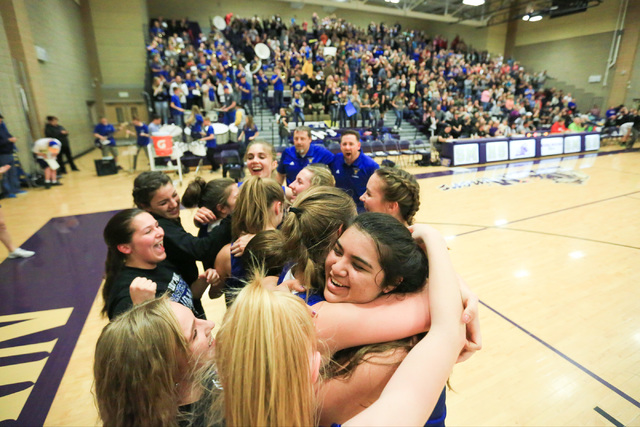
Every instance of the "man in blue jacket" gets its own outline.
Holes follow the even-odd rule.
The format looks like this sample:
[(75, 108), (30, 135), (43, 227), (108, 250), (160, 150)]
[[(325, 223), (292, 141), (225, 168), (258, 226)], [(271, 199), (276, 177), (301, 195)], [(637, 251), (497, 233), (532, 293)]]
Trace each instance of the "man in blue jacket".
[(366, 191), (367, 182), (371, 176), (379, 166), (373, 159), (361, 152), (360, 136), (357, 131), (347, 130), (341, 134), (341, 153), (337, 154), (330, 167), (336, 182), (335, 186), (342, 189), (352, 197), (357, 206), (358, 212), (364, 212), (364, 203), (360, 200), (360, 196)]
[(288, 185), (296, 179), (298, 172), (311, 163), (321, 163), (330, 165), (334, 158), (333, 154), (321, 145), (312, 144), (311, 129), (306, 126), (300, 126), (294, 130), (293, 136), (294, 146), (286, 148), (283, 152), (277, 170), (277, 179), (280, 184), (283, 184), (286, 177), (286, 185)]

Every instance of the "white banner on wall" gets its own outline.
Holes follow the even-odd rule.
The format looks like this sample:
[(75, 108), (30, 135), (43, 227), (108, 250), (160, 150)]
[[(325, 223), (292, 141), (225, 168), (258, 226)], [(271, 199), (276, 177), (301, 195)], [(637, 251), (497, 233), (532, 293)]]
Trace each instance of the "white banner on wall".
[(509, 159), (509, 145), (507, 140), (502, 141), (488, 142), (486, 145), (486, 162), (504, 161)]
[(585, 135), (585, 151), (589, 151), (598, 150), (600, 147), (600, 134), (587, 134), (589, 135)]
[(581, 151), (581, 135), (572, 135), (570, 136), (565, 136), (564, 141), (564, 153), (576, 153)]
[(514, 159), (531, 158), (535, 156), (535, 149), (536, 143), (535, 139), (523, 139), (521, 140), (511, 140), (509, 150), (510, 155), (510, 159)]
[(454, 144), (454, 166), (469, 164), (474, 164), (479, 163), (479, 144)]
[(541, 138), (541, 156), (546, 156), (562, 154), (563, 152), (563, 137), (549, 137), (547, 138)]

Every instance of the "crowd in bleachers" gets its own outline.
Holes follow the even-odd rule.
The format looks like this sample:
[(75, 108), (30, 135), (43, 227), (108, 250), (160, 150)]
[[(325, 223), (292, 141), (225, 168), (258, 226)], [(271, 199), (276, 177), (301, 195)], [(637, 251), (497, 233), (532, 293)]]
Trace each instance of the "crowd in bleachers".
[[(213, 28), (206, 36), (197, 24), (187, 20), (167, 22), (160, 18), (152, 21), (150, 42), (148, 48), (151, 71), (154, 77), (153, 96), (156, 112), (168, 121), (171, 110), (169, 101), (175, 87), (179, 87), (182, 105), (189, 109), (193, 104), (206, 110), (231, 105), (226, 100), (230, 95), (237, 105), (252, 114), (254, 101), (278, 114), (283, 106), (291, 122), (304, 123), (307, 118), (327, 120), (331, 126), (340, 128), (361, 126), (375, 131), (379, 129), (386, 114), (395, 116), (395, 130), (408, 122), (430, 136), (439, 135), (445, 138), (479, 137), (520, 134), (542, 128), (549, 129), (556, 122), (563, 125), (552, 129), (583, 130), (594, 115), (580, 115), (571, 93), (545, 87), (546, 71), (535, 73), (524, 69), (517, 61), (502, 59), (477, 50), (458, 37), (450, 41), (440, 36), (430, 36), (425, 32), (402, 28), (401, 24), (389, 25), (372, 23), (365, 29), (331, 15), (321, 19), (314, 12), (311, 22), (285, 21), (276, 15), (268, 19), (236, 17), (229, 13), (225, 18), (226, 29)], [(260, 42), (269, 47), (270, 57), (265, 60), (257, 57), (254, 48)], [(232, 119), (224, 113), (219, 120), (227, 122)]]

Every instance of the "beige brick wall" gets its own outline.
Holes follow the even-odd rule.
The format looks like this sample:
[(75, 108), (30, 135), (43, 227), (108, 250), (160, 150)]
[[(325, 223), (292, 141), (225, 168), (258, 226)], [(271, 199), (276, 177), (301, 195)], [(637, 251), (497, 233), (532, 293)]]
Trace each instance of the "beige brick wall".
[(0, 97), (0, 112), (4, 117), (4, 121), (12, 135), (18, 138), (17, 146), (20, 153), (20, 158), (24, 168), (29, 171), (31, 162), (30, 146), (31, 138), (30, 132), (20, 98), (20, 93), (18, 87), (18, 80), (16, 76), (3, 21), (0, 14), (0, 88), (2, 88), (2, 94)]
[(34, 44), (46, 50), (47, 61), (39, 61), (41, 84), (46, 100), (47, 111), (41, 111), (45, 115), (54, 115), (60, 118), (60, 123), (70, 132), (70, 141), (73, 155), (77, 155), (93, 147), (92, 125), (86, 101), (95, 101), (92, 79), (83, 34), (82, 22), (79, 5), (74, 0), (49, 0), (47, 1), (25, 1)]
[(130, 89), (139, 91), (143, 89), (146, 67), (145, 34), (143, 30), (147, 29), (148, 23), (146, 2), (140, 0), (88, 0), (91, 10), (92, 21), (96, 42), (102, 79), (103, 89)]

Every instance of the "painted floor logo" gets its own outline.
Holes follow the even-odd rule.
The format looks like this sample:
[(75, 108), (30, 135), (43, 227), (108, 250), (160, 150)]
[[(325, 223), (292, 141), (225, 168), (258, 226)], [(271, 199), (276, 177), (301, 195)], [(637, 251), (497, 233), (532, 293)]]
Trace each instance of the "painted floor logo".
[(6, 324), (0, 328), (1, 344), (14, 339), (17, 345), (0, 349), (0, 358), (4, 361), (11, 361), (16, 362), (0, 366), (0, 391), (0, 406), (1, 422), (9, 420), (17, 420), (32, 392), (35, 384), (39, 379), (50, 356), (53, 351), (58, 339), (41, 342), (31, 343), (32, 335), (65, 325), (73, 311), (72, 307), (36, 312), (0, 316), (0, 324)]
[(527, 175), (517, 174), (511, 174), (495, 177), (485, 177), (474, 179), (461, 181), (450, 184), (444, 184), (437, 187), (442, 191), (456, 190), (483, 185), (499, 185), (506, 186), (529, 183), (542, 180), (549, 180), (555, 183), (565, 184), (582, 185), (586, 183), (590, 176), (586, 173), (570, 170), (560, 170), (553, 172), (529, 171)]
[(24, 243), (23, 247), (36, 251), (36, 256), (22, 260), (7, 259), (0, 264), (0, 279), (3, 285), (3, 296), (0, 300), (0, 425), (43, 425), (55, 396), (89, 312), (102, 282), (106, 249), (101, 237), (105, 225), (114, 211), (68, 217), (53, 218)]

